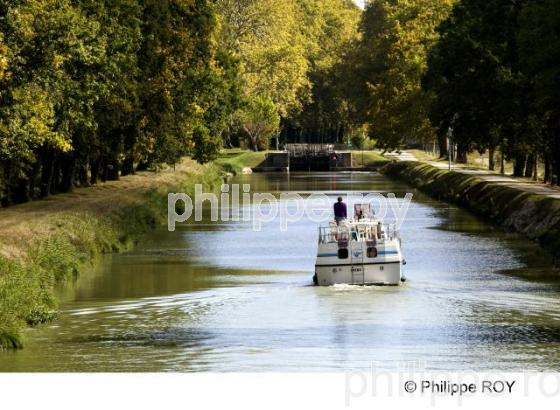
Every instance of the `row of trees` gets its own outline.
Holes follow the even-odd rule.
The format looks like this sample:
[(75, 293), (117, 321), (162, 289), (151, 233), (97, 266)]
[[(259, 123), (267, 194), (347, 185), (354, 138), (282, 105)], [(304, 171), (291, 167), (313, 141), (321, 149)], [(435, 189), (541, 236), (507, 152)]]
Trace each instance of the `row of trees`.
[(204, 163), (221, 147), (220, 133), (225, 126), (224, 118), (236, 108), (237, 89), (236, 64), (232, 57), (215, 45), (214, 35), (218, 22), (211, 3), (204, 0), (0, 0), (0, 51), (1, 55), (0, 98), (0, 196), (3, 204), (25, 201), (57, 192), (66, 192), (76, 185), (85, 185), (131, 173), (137, 167), (144, 168), (162, 163), (172, 163), (187, 152)]
[(457, 159), (464, 162), (469, 151), (490, 152), (490, 168), (494, 170), (496, 153), (500, 151), (503, 159), (514, 161), (514, 175), (534, 176), (539, 163), (544, 165), (546, 182), (560, 183), (560, 141), (557, 135), (560, 130), (560, 33), (560, 4), (555, 0), (369, 0), (366, 5), (360, 25), (360, 35), (346, 57), (348, 68), (342, 68), (344, 81), (338, 88), (349, 103), (349, 122), (354, 127), (363, 127), (382, 149), (400, 149), (408, 140), (423, 143), (437, 142), (442, 156), (447, 156), (447, 138), (450, 134), (457, 149)]
[(545, 180), (558, 182), (560, 171), (560, 143), (556, 135), (560, 126), (558, 27), (560, 23), (560, 8), (554, 0), (369, 0), (363, 13), (349, 0), (0, 0), (0, 203), (7, 204), (37, 198), (152, 167), (176, 162), (181, 156), (190, 155), (202, 163), (214, 159), (222, 147), (243, 144), (257, 150), (269, 147), (272, 136), (284, 141), (342, 142), (347, 136), (367, 134), (383, 149), (398, 149), (411, 140), (424, 143), (437, 141), (442, 156), (447, 155), (447, 135), (451, 133), (461, 161), (472, 151), (490, 151), (490, 168), (494, 168), (495, 151), (515, 162), (514, 174), (532, 176), (540, 163), (545, 165)]
[(301, 1), (304, 7), (302, 24), (309, 67), (308, 76), (310, 85), (303, 96), (302, 109), (282, 121), (282, 140), (294, 142), (342, 142), (352, 133), (353, 125), (350, 120), (349, 106), (353, 96), (344, 92), (344, 87), (349, 75), (353, 75), (347, 64), (347, 54), (359, 37), (358, 26), (362, 12), (349, 0), (324, 0), (322, 1)]
[(460, 157), (471, 150), (490, 151), (490, 168), (494, 168), (493, 154), (497, 149), (514, 162), (514, 175), (530, 177), (536, 175), (539, 159), (544, 163), (546, 181), (560, 184), (560, 142), (557, 135), (560, 130), (560, 95), (558, 89), (560, 82), (560, 47), (558, 27), (560, 27), (560, 4), (553, 0), (462, 0), (456, 4), (451, 15), (439, 28), (440, 39), (429, 55), (429, 66), (424, 83), (425, 89), (435, 97), (430, 117), (441, 136), (451, 126)]
[[(290, 126), (302, 129), (320, 116), (302, 114), (315, 103), (315, 113), (335, 112), (321, 107), (331, 102), (327, 95), (316, 95), (319, 88), (327, 89), (330, 73), (340, 60), (346, 44), (357, 36), (356, 24), (361, 11), (349, 0), (0, 0), (0, 201), (2, 205), (21, 202), (132, 173), (138, 170), (174, 163), (187, 154), (203, 163), (214, 159), (222, 147), (242, 143), (256, 149), (268, 148), (271, 138)], [(334, 124), (337, 119), (320, 120), (325, 124)]]

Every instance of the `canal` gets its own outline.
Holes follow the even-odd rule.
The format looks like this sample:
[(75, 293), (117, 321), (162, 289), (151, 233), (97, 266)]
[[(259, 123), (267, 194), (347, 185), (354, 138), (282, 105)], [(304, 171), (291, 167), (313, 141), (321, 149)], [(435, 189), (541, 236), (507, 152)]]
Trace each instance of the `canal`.
[[(286, 232), (280, 231), (278, 220), (264, 224), (261, 232), (253, 232), (251, 222), (192, 223), (179, 226), (174, 233), (163, 228), (148, 234), (132, 252), (104, 257), (96, 267), (60, 289), (60, 316), (55, 322), (26, 331), (26, 347), (21, 351), (0, 353), (0, 371), (174, 371), (187, 372), (338, 371), (375, 368), (398, 371), (414, 365), (416, 370), (481, 371), (560, 371), (560, 282), (525, 279), (552, 270), (551, 261), (536, 245), (523, 238), (502, 231), (449, 204), (438, 202), (376, 173), (273, 173), (238, 176), (232, 183), (247, 183), (257, 192), (308, 191), (331, 193), (340, 192), (394, 192), (400, 199), (410, 190), (415, 196), (402, 229), (406, 283), (399, 287), (312, 286), (317, 237), (317, 223), (304, 219), (290, 225)], [(242, 212), (254, 212), (250, 205)]]

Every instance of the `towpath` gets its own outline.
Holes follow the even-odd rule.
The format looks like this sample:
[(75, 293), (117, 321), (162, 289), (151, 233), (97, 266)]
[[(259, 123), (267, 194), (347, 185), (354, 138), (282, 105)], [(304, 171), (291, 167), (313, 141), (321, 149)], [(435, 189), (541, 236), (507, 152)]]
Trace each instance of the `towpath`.
[[(506, 186), (532, 193), (541, 195), (545, 195), (552, 198), (560, 199), (560, 189), (541, 183), (529, 180), (528, 178), (516, 178), (488, 170), (466, 167), (453, 164), (452, 171), (475, 176), (483, 180), (497, 184)], [(400, 161), (417, 161), (424, 162), (441, 169), (448, 169), (448, 164), (444, 162), (432, 161), (422, 161), (416, 158), (413, 153), (404, 150), (400, 152), (385, 153), (385, 157), (390, 159)]]

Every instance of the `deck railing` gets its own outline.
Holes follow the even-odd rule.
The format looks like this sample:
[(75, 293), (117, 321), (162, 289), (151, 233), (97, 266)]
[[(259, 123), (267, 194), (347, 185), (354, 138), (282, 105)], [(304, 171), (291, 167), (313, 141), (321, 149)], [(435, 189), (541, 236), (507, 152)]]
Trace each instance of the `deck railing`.
[(400, 235), (394, 224), (390, 224), (378, 226), (377, 224), (365, 225), (334, 225), (319, 227), (319, 243), (321, 244), (345, 241), (375, 241), (384, 239), (389, 240), (400, 239)]

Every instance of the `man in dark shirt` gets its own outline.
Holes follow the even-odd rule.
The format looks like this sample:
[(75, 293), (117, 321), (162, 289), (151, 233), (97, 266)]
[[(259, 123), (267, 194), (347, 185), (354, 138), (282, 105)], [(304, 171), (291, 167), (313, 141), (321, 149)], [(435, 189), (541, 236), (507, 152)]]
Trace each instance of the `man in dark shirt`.
[(346, 219), (347, 219), (347, 209), (346, 205), (343, 201), (343, 197), (338, 197), (338, 201), (334, 205), (334, 212), (335, 220), (338, 224), (342, 221)]

